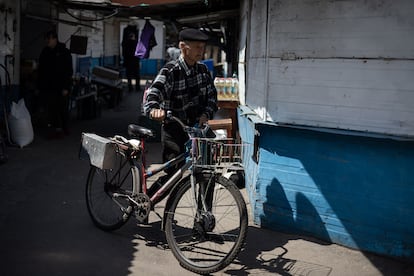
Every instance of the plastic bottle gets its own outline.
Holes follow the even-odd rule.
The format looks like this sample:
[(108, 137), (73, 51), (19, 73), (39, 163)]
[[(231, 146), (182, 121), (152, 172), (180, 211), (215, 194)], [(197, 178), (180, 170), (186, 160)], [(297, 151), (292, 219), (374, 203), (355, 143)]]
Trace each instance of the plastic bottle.
[(223, 89), (222, 82), (221, 78), (217, 77), (214, 80), (214, 84), (216, 88), (218, 96), (218, 98), (222, 98), (223, 96)]
[(215, 77), (214, 80), (214, 85), (217, 91), (218, 92), (219, 92), (218, 85), (218, 77)]
[(219, 92), (220, 98), (225, 98), (226, 96), (225, 86), (225, 82), (224, 78), (219, 78), (219, 82), (218, 80), (219, 86)]
[(236, 73), (234, 73), (232, 79), (232, 88), (231, 90), (232, 94), (232, 98), (234, 99), (238, 99), (238, 89), (239, 84), (238, 79)]
[(227, 98), (231, 98), (232, 93), (231, 89), (232, 91), (232, 78), (225, 78), (225, 97)]

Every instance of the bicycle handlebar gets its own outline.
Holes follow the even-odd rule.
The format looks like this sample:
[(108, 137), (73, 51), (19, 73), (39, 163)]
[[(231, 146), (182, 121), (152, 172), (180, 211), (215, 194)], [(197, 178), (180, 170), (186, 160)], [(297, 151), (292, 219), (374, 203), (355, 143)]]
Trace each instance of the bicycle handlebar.
[(210, 128), (208, 124), (206, 123), (204, 127), (205, 128), (195, 127), (191, 127), (185, 124), (177, 117), (173, 116), (172, 111), (168, 110), (166, 114), (166, 119), (179, 123), (183, 130), (191, 136), (192, 135), (194, 135), (194, 137), (207, 137), (207, 135), (210, 130)]

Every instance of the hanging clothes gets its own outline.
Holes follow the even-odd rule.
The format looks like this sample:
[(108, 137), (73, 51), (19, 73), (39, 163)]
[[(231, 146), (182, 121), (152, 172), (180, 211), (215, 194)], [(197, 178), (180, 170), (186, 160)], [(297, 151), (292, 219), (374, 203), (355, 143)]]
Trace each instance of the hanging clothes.
[(141, 33), (140, 39), (137, 45), (135, 53), (135, 56), (140, 58), (143, 59), (147, 59), (149, 56), (150, 52), (157, 44), (155, 37), (155, 28), (147, 19), (143, 29)]

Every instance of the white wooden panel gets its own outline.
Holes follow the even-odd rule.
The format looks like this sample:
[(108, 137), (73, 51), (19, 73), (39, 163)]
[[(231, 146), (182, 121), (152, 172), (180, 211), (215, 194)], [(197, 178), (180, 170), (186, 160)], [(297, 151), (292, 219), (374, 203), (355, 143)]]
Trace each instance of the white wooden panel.
[(290, 1), (269, 1), (270, 7), (270, 57), (295, 58), (311, 57), (324, 58), (340, 57), (355, 58), (363, 57), (378, 58), (414, 58), (414, 0), (380, 0), (360, 1), (292, 0)]
[(414, 62), (401, 60), (386, 61), (380, 60), (345, 60), (331, 59), (314, 60), (308, 59), (293, 61), (277, 59), (270, 59), (270, 66), (268, 112), (272, 120), (277, 122), (303, 125), (329, 127), (401, 135), (414, 135)]
[(250, 45), (249, 43), (251, 57), (259, 57), (263, 58), (266, 54), (266, 36), (267, 14), (267, 1), (263, 0), (253, 1), (250, 18), (251, 19), (250, 32)]
[(251, 58), (248, 63), (247, 72), (248, 79), (247, 86), (246, 101), (251, 108), (256, 111), (261, 118), (264, 118), (264, 114), (266, 106), (265, 98), (266, 99), (265, 93), (267, 85), (265, 82), (265, 74), (266, 70), (265, 66), (265, 60), (262, 58), (255, 59)]
[(247, 58), (248, 50), (247, 43), (249, 20), (249, 9), (247, 1), (241, 1), (240, 6), (240, 30), (239, 41), (238, 68), (239, 90), (239, 99), (240, 103), (244, 105), (246, 102), (245, 95), (247, 78), (246, 77), (246, 70)]

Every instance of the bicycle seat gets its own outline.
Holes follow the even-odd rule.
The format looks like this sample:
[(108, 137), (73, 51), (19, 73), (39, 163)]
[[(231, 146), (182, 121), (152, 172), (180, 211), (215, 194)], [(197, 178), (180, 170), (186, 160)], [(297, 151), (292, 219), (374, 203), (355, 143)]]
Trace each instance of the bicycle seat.
[(138, 125), (130, 124), (128, 127), (128, 134), (133, 137), (146, 138), (155, 136), (154, 132), (152, 130)]

